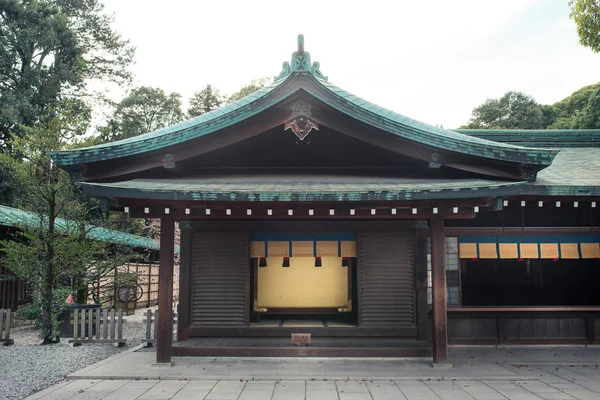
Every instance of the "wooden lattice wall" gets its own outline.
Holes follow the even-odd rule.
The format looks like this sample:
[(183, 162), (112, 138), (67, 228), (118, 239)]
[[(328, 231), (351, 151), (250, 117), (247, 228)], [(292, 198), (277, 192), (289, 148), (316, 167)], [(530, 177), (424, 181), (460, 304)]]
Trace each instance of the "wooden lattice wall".
[[(129, 273), (134, 274), (137, 278), (137, 283), (143, 288), (143, 294), (134, 307), (138, 308), (142, 308), (154, 306), (158, 304), (159, 272), (159, 264), (128, 263), (117, 268), (116, 274), (122, 274)], [(179, 299), (179, 266), (177, 263), (174, 267), (173, 295), (174, 302)], [(100, 281), (100, 286), (104, 287), (113, 283), (116, 276), (103, 277)], [(110, 307), (115, 304), (103, 304), (104, 307)], [(91, 298), (89, 301), (92, 302)]]

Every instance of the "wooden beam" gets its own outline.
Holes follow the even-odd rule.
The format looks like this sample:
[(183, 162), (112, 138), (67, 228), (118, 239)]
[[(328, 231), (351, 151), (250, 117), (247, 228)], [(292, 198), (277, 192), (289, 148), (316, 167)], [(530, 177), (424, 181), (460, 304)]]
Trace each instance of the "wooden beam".
[[(431, 208), (418, 209), (416, 214), (411, 208), (395, 208), (396, 212), (392, 214), (392, 208), (366, 208), (357, 204), (356, 206), (340, 205), (336, 207), (325, 207), (319, 204), (306, 208), (293, 205), (286, 205), (273, 208), (258, 203), (253, 205), (243, 206), (238, 205), (227, 208), (220, 206), (197, 206), (193, 208), (182, 208), (171, 207), (166, 214), (164, 206), (151, 207), (129, 206), (129, 216), (133, 218), (159, 218), (169, 214), (177, 220), (264, 220), (275, 219), (296, 220), (301, 219), (316, 220), (353, 220), (362, 219), (377, 220), (400, 219), (424, 220), (434, 215), (442, 216), (447, 219), (473, 219), (476, 215), (472, 207), (438, 207), (438, 213), (434, 214)], [(293, 214), (289, 216), (288, 209), (293, 209)], [(333, 216), (329, 210), (334, 209)]]
[[(445, 227), (445, 234), (450, 237), (455, 236), (486, 235), (545, 235), (568, 234), (586, 234), (600, 232), (600, 227), (582, 226), (579, 227), (575, 226), (566, 227)], [(422, 229), (423, 233), (425, 233), (427, 229)]]
[(173, 200), (134, 198), (115, 198), (115, 206), (110, 210), (117, 211), (123, 211), (123, 207), (141, 208), (139, 207), (160, 208), (170, 207), (175, 209), (188, 208), (192, 210), (209, 208), (217, 210), (222, 209), (239, 209), (244, 210), (248, 208), (257, 207), (267, 209), (284, 209), (307, 210), (311, 208), (328, 209), (334, 208), (355, 209), (385, 209), (396, 208), (409, 210), (415, 207), (419, 209), (432, 209), (436, 207), (446, 207), (451, 209), (452, 207), (471, 208), (475, 206), (483, 207), (489, 207), (495, 204), (495, 198), (480, 197), (482, 198), (456, 199), (424, 200), (390, 201), (314, 201), (313, 202), (303, 201), (207, 201)]
[(448, 361), (447, 334), (447, 308), (445, 258), (445, 247), (444, 220), (442, 216), (436, 216), (429, 219), (430, 225), (430, 235), (432, 274), (432, 282), (433, 324), (433, 363), (434, 367), (442, 367), (451, 366)]
[(171, 364), (173, 331), (173, 312), (172, 308), (173, 296), (173, 275), (174, 253), (174, 219), (170, 216), (161, 217), (160, 244), (159, 291), (158, 308), (158, 335), (157, 340), (156, 363), (163, 364)]

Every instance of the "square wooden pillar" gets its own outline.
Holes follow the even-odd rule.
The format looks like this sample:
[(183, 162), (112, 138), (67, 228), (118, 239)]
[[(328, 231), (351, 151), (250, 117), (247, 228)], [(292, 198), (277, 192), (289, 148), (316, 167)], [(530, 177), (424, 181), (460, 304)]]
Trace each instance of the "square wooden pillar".
[(445, 251), (444, 217), (436, 215), (429, 220), (430, 228), (431, 261), (432, 279), (433, 339), (433, 367), (452, 367), (448, 360), (447, 333), (447, 305), (446, 282)]
[(173, 298), (173, 281), (174, 259), (174, 221), (172, 217), (161, 217), (160, 242), (159, 288), (158, 299), (158, 304), (157, 321), (154, 323), (158, 323), (156, 361), (157, 364), (170, 364), (172, 355), (173, 325), (173, 312), (172, 308)]

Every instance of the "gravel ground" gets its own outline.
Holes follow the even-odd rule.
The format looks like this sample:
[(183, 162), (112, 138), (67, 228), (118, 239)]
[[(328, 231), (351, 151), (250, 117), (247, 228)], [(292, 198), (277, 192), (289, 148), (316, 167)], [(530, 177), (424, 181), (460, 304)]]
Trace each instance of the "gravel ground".
[[(138, 309), (135, 315), (123, 317), (127, 321), (123, 326), (123, 337), (127, 340), (127, 344), (120, 348), (110, 344), (86, 344), (76, 347), (71, 347), (68, 343), (68, 339), (62, 339), (60, 343), (49, 345), (41, 346), (37, 330), (32, 325), (18, 326), (10, 332), (15, 342), (12, 346), (0, 346), (0, 398), (8, 400), (22, 399), (35, 392), (65, 380), (65, 375), (102, 360), (110, 356), (140, 344), (145, 336), (144, 312), (148, 309)], [(156, 310), (156, 306), (150, 309)]]

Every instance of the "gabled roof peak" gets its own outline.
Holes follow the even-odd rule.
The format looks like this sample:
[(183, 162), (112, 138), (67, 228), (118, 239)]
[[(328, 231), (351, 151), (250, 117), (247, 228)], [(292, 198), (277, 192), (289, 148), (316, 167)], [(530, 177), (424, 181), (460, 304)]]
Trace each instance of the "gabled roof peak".
[(310, 74), (321, 80), (327, 81), (329, 79), (321, 73), (319, 61), (311, 64), (310, 54), (304, 50), (304, 36), (300, 33), (298, 36), (298, 50), (292, 53), (291, 63), (284, 62), (282, 66), (282, 70), (279, 75), (275, 77), (275, 81), (283, 80), (294, 73), (298, 75), (305, 74)]

